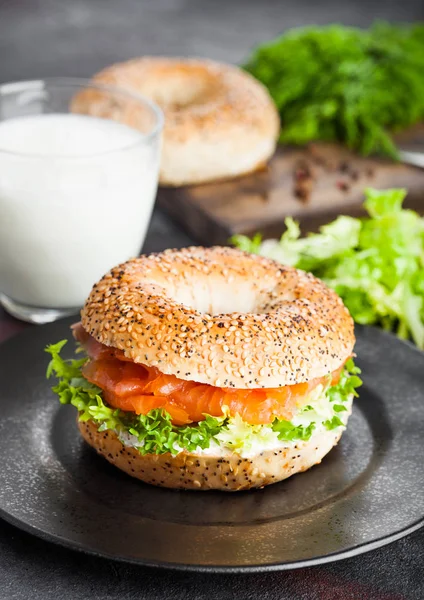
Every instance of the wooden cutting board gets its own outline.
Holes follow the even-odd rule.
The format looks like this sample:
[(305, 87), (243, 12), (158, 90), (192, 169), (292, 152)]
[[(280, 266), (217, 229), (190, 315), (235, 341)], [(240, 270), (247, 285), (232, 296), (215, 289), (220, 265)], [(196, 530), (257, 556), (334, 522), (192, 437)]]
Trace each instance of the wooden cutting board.
[[(239, 233), (251, 235), (259, 230), (266, 237), (280, 236), (284, 228), (284, 218), (291, 216), (300, 221), (303, 232), (313, 231), (339, 214), (361, 215), (364, 189), (369, 186), (381, 189), (393, 187), (404, 187), (408, 189), (408, 196), (405, 205), (424, 213), (424, 170), (387, 160), (359, 157), (341, 146), (319, 143), (303, 149), (279, 148), (267, 167), (254, 173), (233, 180), (176, 188), (159, 188), (157, 204), (186, 230), (193, 239), (202, 244), (225, 244), (232, 235)], [(424, 148), (424, 126), (403, 134), (401, 141), (411, 149)]]

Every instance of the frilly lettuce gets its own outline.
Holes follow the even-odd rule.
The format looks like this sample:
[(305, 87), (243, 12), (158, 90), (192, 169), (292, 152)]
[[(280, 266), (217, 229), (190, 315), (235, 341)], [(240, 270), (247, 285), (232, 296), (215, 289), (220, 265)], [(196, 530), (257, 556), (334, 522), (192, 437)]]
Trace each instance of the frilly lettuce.
[(154, 409), (145, 415), (138, 415), (109, 407), (102, 399), (101, 389), (91, 384), (81, 376), (81, 368), (87, 358), (76, 360), (62, 358), (60, 354), (67, 340), (63, 340), (46, 348), (51, 357), (47, 372), (47, 377), (55, 376), (59, 379), (58, 384), (52, 388), (62, 404), (70, 404), (76, 407), (81, 421), (92, 421), (99, 425), (99, 431), (112, 430), (123, 438), (131, 438), (132, 444), (143, 454), (161, 454), (169, 452), (175, 455), (182, 450), (193, 452), (209, 448), (213, 443), (238, 452), (247, 452), (257, 445), (262, 447), (275, 445), (283, 441), (308, 440), (316, 428), (322, 426), (333, 429), (343, 425), (338, 416), (340, 410), (346, 410), (343, 404), (362, 382), (357, 375), (359, 370), (351, 360), (346, 364), (338, 384), (334, 386), (315, 390), (309, 399), (308, 403), (291, 422), (275, 419), (271, 425), (251, 425), (243, 421), (240, 416), (229, 417), (227, 411), (220, 417), (205, 416), (204, 420), (195, 424), (183, 426), (176, 426), (172, 424), (170, 415), (162, 409)]
[(283, 441), (289, 442), (309, 439), (314, 431), (321, 429), (331, 430), (345, 425), (338, 414), (348, 411), (345, 405), (349, 397), (358, 395), (355, 389), (363, 383), (358, 376), (360, 371), (351, 358), (343, 370), (338, 384), (334, 386), (328, 386), (319, 385), (311, 392), (307, 403), (293, 418), (291, 422), (277, 419), (270, 425), (251, 425), (243, 421), (239, 415), (229, 419), (215, 437), (224, 447), (241, 452), (248, 452), (257, 446), (263, 448), (276, 446)]
[(407, 191), (402, 189), (376, 190), (371, 188), (366, 190), (364, 206), (370, 217), (362, 219), (340, 216), (320, 229), (320, 233), (301, 238), (298, 224), (290, 218), (286, 219), (286, 230), (280, 239), (262, 241), (258, 233), (251, 240), (245, 236), (234, 236), (232, 240), (235, 245), (243, 250), (272, 258), (282, 263), (312, 272), (324, 281), (340, 295), (355, 321), (361, 324), (377, 324), (387, 330), (395, 331), (400, 338), (412, 338), (419, 348), (424, 349), (424, 220), (416, 212), (401, 208)]

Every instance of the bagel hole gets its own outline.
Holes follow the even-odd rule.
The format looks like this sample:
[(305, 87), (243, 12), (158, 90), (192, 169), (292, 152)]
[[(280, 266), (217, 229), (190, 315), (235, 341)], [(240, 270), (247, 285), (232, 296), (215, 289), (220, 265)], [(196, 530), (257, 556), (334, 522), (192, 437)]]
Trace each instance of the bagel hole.
[(215, 81), (211, 77), (209, 73), (206, 73), (202, 70), (197, 69), (184, 72), (169, 72), (164, 75), (163, 86), (158, 86), (156, 82), (151, 85), (146, 82), (141, 90), (160, 106), (166, 109), (177, 110), (193, 105), (209, 102), (214, 95), (217, 88)]
[(215, 280), (214, 284), (209, 284), (197, 281), (193, 287), (187, 286), (175, 288), (170, 295), (177, 302), (197, 311), (197, 312), (214, 316), (223, 314), (246, 313), (255, 313), (258, 299), (258, 295), (249, 283), (241, 283), (237, 285), (231, 284), (226, 281)]

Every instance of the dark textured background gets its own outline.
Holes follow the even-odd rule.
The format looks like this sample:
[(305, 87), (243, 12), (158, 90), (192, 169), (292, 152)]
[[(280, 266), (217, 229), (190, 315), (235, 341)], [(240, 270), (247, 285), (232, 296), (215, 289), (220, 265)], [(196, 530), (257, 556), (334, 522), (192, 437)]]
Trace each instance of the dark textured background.
[[(424, 4), (422, 0), (348, 0), (71, 0), (0, 0), (0, 82), (47, 76), (88, 76), (109, 63), (144, 54), (199, 55), (232, 62), (242, 61), (253, 44), (268, 38), (289, 27), (311, 23), (323, 24), (334, 21), (355, 25), (366, 25), (376, 18), (400, 21), (424, 20)], [(96, 599), (245, 600), (257, 599), (270, 600), (424, 600), (424, 531), (418, 532), (387, 547), (356, 558), (325, 566), (274, 574), (235, 575), (187, 574), (134, 567), (86, 556), (57, 547), (32, 537), (0, 521), (0, 600), (35, 598), (46, 599)], [(158, 250), (166, 247), (186, 245), (192, 241), (156, 210), (145, 246), (146, 250)], [(12, 334), (21, 326), (0, 311), (0, 340)]]

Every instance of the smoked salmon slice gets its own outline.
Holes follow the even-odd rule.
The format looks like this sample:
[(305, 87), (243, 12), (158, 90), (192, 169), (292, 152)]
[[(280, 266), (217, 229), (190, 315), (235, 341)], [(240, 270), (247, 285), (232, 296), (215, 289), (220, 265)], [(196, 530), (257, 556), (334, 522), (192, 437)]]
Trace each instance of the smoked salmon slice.
[[(162, 408), (169, 413), (174, 424), (181, 425), (204, 420), (206, 414), (213, 416), (222, 416), (225, 406), (231, 416), (239, 414), (244, 421), (251, 424), (269, 424), (276, 418), (290, 421), (298, 407), (305, 403), (311, 390), (321, 383), (325, 382), (326, 378), (319, 378), (303, 383), (276, 388), (260, 389), (232, 389), (216, 387), (206, 384), (180, 379), (173, 375), (164, 374), (154, 367), (137, 364), (124, 358), (122, 351), (102, 345), (84, 331), (81, 325), (77, 324), (73, 329), (74, 335), (89, 355), (90, 359), (83, 367), (82, 372), (85, 378), (102, 389), (105, 401), (112, 407), (138, 414), (146, 414), (154, 408)], [(332, 374), (332, 384), (337, 383), (342, 368)]]

